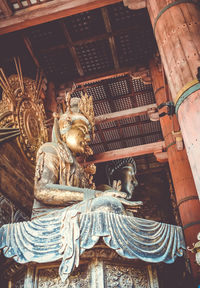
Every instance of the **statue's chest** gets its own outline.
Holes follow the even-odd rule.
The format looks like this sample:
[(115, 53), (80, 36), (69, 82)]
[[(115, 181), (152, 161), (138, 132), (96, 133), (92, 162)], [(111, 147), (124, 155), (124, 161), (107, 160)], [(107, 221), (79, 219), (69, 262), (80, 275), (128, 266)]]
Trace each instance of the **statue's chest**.
[(69, 186), (73, 186), (83, 188), (88, 188), (89, 186), (89, 180), (87, 177), (87, 172), (86, 174), (82, 166), (76, 162), (72, 164), (66, 164), (63, 170), (62, 177), (62, 184)]

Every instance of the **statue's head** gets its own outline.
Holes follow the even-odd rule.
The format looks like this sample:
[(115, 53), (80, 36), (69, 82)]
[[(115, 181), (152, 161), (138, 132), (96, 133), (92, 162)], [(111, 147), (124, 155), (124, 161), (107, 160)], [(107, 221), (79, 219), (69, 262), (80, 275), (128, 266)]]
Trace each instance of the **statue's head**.
[(75, 156), (76, 155), (91, 154), (91, 150), (88, 145), (88, 143), (94, 135), (94, 115), (93, 108), (92, 97), (90, 97), (86, 94), (81, 96), (81, 98), (71, 98), (69, 92), (66, 97), (66, 101), (67, 107), (66, 112), (59, 116), (55, 116), (58, 118), (57, 125), (57, 133), (53, 133), (58, 135), (56, 135), (56, 140), (60, 140), (65, 143)]
[(136, 186), (138, 185), (138, 182), (136, 178), (136, 164), (133, 158), (127, 158), (121, 160), (113, 161), (112, 166), (111, 166), (107, 169), (107, 173), (109, 184), (110, 186), (114, 180), (121, 181), (121, 191), (128, 193), (126, 199), (131, 199)]

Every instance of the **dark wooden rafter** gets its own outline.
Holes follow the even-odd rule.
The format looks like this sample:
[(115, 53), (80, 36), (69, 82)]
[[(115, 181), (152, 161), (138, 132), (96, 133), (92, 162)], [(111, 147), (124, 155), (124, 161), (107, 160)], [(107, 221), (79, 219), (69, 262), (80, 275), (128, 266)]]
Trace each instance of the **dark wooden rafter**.
[(23, 40), (27, 49), (33, 60), (37, 68), (40, 68), (40, 65), (38, 60), (33, 51), (33, 50), (30, 39), (28, 37), (25, 33), (22, 33)]
[[(95, 42), (99, 40), (110, 39), (108, 38), (117, 35), (118, 35), (124, 32), (125, 33), (131, 30), (135, 30), (140, 28), (139, 24), (138, 26), (136, 25), (137, 26), (132, 26), (124, 28), (119, 29), (115, 31), (109, 32), (104, 33), (99, 35), (95, 35), (95, 36), (73, 41), (73, 45), (75, 46), (79, 46), (84, 45), (86, 44)], [(48, 48), (44, 48), (39, 51), (40, 53), (45, 54), (52, 51), (65, 49), (65, 48), (69, 46), (66, 44), (62, 44), (54, 46)]]
[(131, 67), (120, 68), (117, 70), (113, 69), (105, 72), (93, 74), (89, 76), (82, 77), (78, 79), (75, 79), (76, 86), (83, 85), (100, 81), (108, 79), (115, 77), (118, 77), (133, 73), (133, 72), (137, 71), (138, 67), (139, 66), (129, 66)]
[[(116, 121), (123, 119), (129, 118), (132, 117), (138, 117), (136, 116), (147, 114), (147, 113), (150, 109), (157, 108), (157, 105), (155, 104), (150, 104), (148, 105), (142, 106), (125, 110), (115, 112), (98, 116), (95, 117), (95, 123), (105, 122)], [(140, 121), (140, 119), (137, 120)]]
[[(119, 69), (119, 62), (118, 60), (116, 48), (114, 36), (111, 34), (110, 34), (109, 39), (109, 43), (112, 54), (114, 66), (116, 70)], [(102, 8), (101, 9), (103, 18), (107, 33), (112, 33), (112, 30), (110, 21), (107, 9), (108, 8), (104, 7)]]
[(76, 51), (75, 46), (74, 46), (69, 33), (67, 28), (65, 24), (62, 20), (60, 20), (60, 24), (64, 33), (67, 43), (68, 44), (66, 44), (69, 49), (74, 62), (76, 66), (78, 72), (81, 77), (84, 76), (84, 73), (82, 68), (78, 57)]
[(0, 9), (5, 17), (8, 17), (12, 15), (13, 13), (13, 12), (8, 3), (7, 0), (1, 0), (0, 3)]
[(69, 1), (63, 0), (53, 0), (55, 1), (44, 2), (39, 4), (38, 9), (33, 9), (30, 7), (16, 11), (14, 15), (6, 19), (0, 20), (0, 35), (7, 33), (27, 28), (32, 26), (37, 25), (59, 19), (76, 14), (87, 11), (113, 4), (122, 1), (120, 0), (100, 0), (102, 1), (94, 0), (67, 0)]
[(148, 144), (131, 147), (120, 149), (109, 151), (93, 155), (91, 162), (87, 162), (88, 164), (91, 163), (97, 163), (110, 161), (114, 160), (119, 159), (130, 157), (140, 156), (142, 155), (155, 153), (158, 151), (163, 151), (161, 150), (165, 149), (165, 143), (164, 141), (160, 141), (158, 142), (150, 143)]

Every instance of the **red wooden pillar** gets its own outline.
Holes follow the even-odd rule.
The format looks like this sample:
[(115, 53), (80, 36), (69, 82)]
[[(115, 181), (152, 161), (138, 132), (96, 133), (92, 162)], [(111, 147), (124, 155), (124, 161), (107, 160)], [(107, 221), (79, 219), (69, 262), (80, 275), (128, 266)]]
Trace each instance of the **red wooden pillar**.
[(181, 129), (187, 153), (191, 167), (197, 191), (200, 198), (200, 84), (196, 77), (197, 73), (197, 69), (200, 65), (200, 8), (198, 0), (191, 1), (179, 0), (147, 0), (147, 8), (149, 13), (157, 43), (168, 82), (174, 103), (176, 104), (176, 111)]
[[(167, 115), (160, 119), (161, 126), (167, 149), (168, 159), (176, 195), (177, 202), (184, 231), (185, 238), (186, 242), (186, 246), (192, 247), (192, 243), (196, 242), (197, 233), (200, 231), (200, 204), (197, 193), (188, 159), (185, 149), (180, 151), (177, 150), (172, 133), (173, 128), (176, 120), (175, 114), (173, 119)], [(152, 79), (152, 83), (157, 104), (158, 105), (162, 104), (161, 103), (169, 101), (169, 96), (165, 90), (165, 84), (163, 78), (162, 72), (159, 68), (158, 64), (152, 60), (150, 64), (150, 67)], [(194, 264), (195, 259), (194, 254), (189, 252), (188, 255), (191, 261), (191, 266), (195, 277), (199, 268), (195, 262)]]

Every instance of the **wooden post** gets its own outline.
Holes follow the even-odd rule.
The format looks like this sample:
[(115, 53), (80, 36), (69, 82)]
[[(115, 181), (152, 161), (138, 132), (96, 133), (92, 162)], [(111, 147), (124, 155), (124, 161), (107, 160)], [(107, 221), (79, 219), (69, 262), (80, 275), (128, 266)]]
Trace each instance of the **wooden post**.
[[(167, 115), (160, 119), (161, 126), (165, 142), (167, 149), (168, 159), (174, 186), (175, 190), (176, 197), (185, 237), (186, 242), (186, 246), (192, 247), (192, 243), (196, 242), (197, 233), (200, 231), (200, 204), (197, 193), (188, 159), (185, 149), (180, 151), (177, 150), (172, 133), (173, 128), (175, 128), (176, 122), (176, 117), (174, 114), (173, 119)], [(151, 61), (150, 66), (152, 79), (152, 83), (155, 95), (157, 105), (160, 105), (161, 103), (169, 101), (169, 97), (166, 90), (162, 71), (159, 68), (159, 64), (156, 64), (155, 61)], [(188, 255), (190, 259), (192, 269), (194, 276), (196, 276), (198, 267), (195, 262), (195, 258), (193, 253), (189, 252)]]
[(176, 111), (181, 129), (187, 153), (191, 167), (196, 187), (200, 199), (200, 132), (200, 84), (196, 77), (197, 73), (197, 69), (200, 65), (200, 16), (199, 1), (190, 1), (147, 0), (147, 7), (154, 31), (165, 72), (168, 82), (174, 103), (176, 104)]

